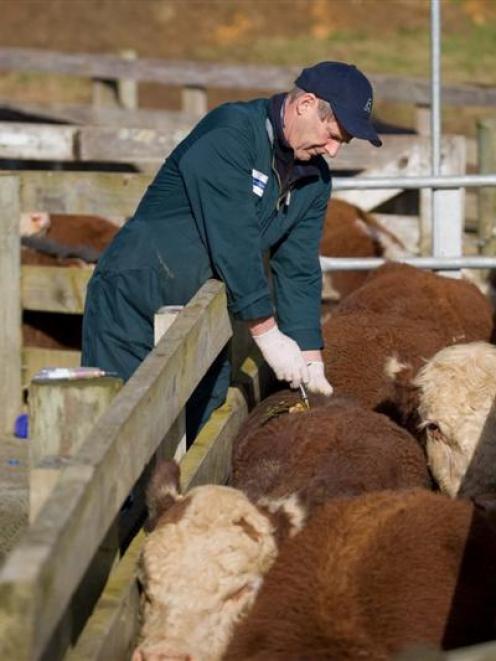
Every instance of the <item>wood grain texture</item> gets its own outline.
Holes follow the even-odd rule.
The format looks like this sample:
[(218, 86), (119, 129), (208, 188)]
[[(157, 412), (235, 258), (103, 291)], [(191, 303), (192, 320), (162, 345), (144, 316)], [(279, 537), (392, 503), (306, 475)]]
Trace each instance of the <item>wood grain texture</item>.
[[(301, 66), (284, 67), (228, 64), (145, 58), (130, 61), (116, 55), (70, 54), (38, 49), (0, 48), (0, 68), (9, 71), (35, 71), (70, 74), (87, 78), (135, 80), (141, 82), (155, 82), (169, 85), (242, 89), (278, 90), (291, 89), (294, 80), (301, 70)], [(376, 99), (417, 104), (430, 103), (431, 87), (428, 80), (387, 75), (372, 75), (370, 79), (374, 87)], [(496, 88), (472, 85), (442, 86), (442, 96), (444, 105), (483, 106), (496, 105)]]
[(101, 417), (77, 454), (63, 470), (55, 488), (33, 525), (8, 557), (0, 572), (0, 658), (35, 658), (40, 655), (54, 630), (89, 562), (129, 492), (204, 373), (231, 336), (231, 328), (227, 312), (225, 288), (219, 281), (208, 281), (190, 302), (174, 325), (148, 356)]
[(20, 241), (18, 228), (20, 213), (19, 190), (19, 180), (18, 176), (0, 175), (0, 348), (0, 412), (0, 432), (12, 432), (15, 419), (21, 411), (21, 345), (20, 266)]

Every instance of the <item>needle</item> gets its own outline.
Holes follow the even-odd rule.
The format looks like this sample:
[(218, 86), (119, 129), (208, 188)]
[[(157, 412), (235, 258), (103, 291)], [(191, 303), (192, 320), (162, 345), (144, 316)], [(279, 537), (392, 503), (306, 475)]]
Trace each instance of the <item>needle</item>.
[(299, 388), (300, 388), (301, 395), (304, 402), (306, 408), (309, 409), (310, 409), (310, 405), (308, 396), (305, 388), (303, 384), (300, 384)]

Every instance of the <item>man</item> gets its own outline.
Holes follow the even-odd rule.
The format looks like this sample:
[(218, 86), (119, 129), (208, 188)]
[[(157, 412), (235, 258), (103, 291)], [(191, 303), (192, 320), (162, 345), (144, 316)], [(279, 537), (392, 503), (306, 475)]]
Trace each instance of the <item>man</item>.
[[(153, 346), (153, 316), (162, 305), (185, 305), (208, 278), (219, 278), (226, 284), (230, 314), (246, 322), (256, 344), (278, 378), (296, 387), (305, 382), (310, 392), (333, 393), (324, 373), (320, 327), (321, 272), (318, 256), (321, 232), (331, 186), (330, 170), (322, 156), (335, 157), (342, 144), (356, 136), (380, 147), (381, 143), (370, 122), (373, 89), (365, 76), (354, 66), (337, 62), (323, 62), (303, 70), (290, 93), (244, 103), (226, 103), (207, 114), (165, 162), (142, 199), (132, 219), (121, 230), (101, 258), (88, 287), (83, 326), (83, 365), (98, 366), (128, 379)], [(187, 404), (187, 436), (191, 440), (214, 408), (223, 403), (229, 383), (230, 369), (225, 350), (211, 367)], [(263, 254), (268, 251), (272, 276), (273, 299), (264, 269)]]

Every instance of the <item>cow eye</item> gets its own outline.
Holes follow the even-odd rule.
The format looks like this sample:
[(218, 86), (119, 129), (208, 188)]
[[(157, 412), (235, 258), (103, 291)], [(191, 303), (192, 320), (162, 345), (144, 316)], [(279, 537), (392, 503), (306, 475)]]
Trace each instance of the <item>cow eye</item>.
[(428, 435), (431, 440), (440, 442), (447, 443), (447, 440), (443, 433), (439, 424), (435, 421), (429, 421), (425, 424), (424, 428)]
[(430, 433), (433, 433), (440, 432), (440, 428), (437, 422), (433, 421), (429, 421), (425, 426), (425, 430)]

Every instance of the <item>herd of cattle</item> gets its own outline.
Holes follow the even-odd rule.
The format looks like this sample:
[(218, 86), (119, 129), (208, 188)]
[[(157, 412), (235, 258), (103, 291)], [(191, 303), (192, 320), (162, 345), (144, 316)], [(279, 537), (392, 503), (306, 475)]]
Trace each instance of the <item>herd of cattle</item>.
[[(297, 392), (280, 389), (254, 408), (233, 444), (230, 486), (207, 485), (179, 494), (179, 469), (175, 463), (159, 464), (148, 488), (149, 532), (142, 550), (138, 573), (142, 591), (142, 628), (132, 661), (243, 659), (312, 660), (316, 659), (384, 661), (409, 648), (451, 649), (496, 638), (496, 524), (495, 517), (496, 467), (496, 346), (492, 345), (493, 311), (488, 299), (471, 282), (443, 277), (392, 261), (372, 273), (334, 274), (327, 286), (337, 304), (323, 315), (325, 373), (335, 389), (332, 397), (311, 396), (308, 410)], [(322, 244), (323, 255), (385, 256), (402, 249), (401, 242), (370, 217), (348, 204), (331, 203)], [(58, 221), (31, 217), (27, 221), (43, 225), (43, 229), (28, 227), (24, 233), (74, 247), (80, 239), (56, 234)], [(59, 263), (82, 257), (67, 253), (49, 258)], [(24, 241), (25, 264), (37, 252)], [(89, 247), (101, 251), (96, 231)], [(36, 329), (25, 326), (25, 338)]]

